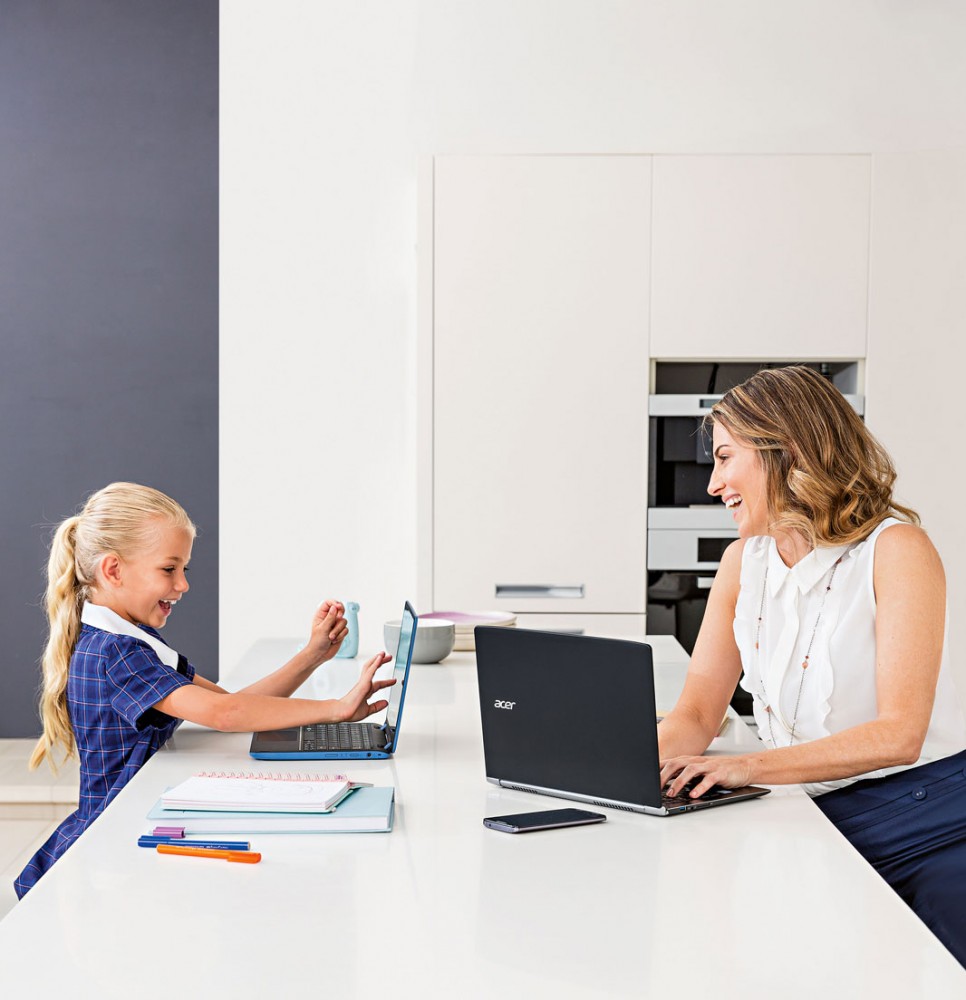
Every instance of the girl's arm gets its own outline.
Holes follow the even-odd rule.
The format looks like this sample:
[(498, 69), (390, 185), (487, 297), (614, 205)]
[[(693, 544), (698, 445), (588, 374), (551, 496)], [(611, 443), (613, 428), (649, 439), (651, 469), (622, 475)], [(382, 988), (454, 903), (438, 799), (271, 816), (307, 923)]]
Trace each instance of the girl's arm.
[(739, 589), (740, 570), (744, 541), (740, 540), (730, 544), (723, 555), (709, 595), (707, 606), (691, 658), (683, 691), (674, 708), (658, 726), (659, 747), (661, 760), (703, 753), (719, 730), (721, 722), (742, 671), (740, 656), (735, 640), (732, 626)]
[(288, 697), (304, 683), (318, 666), (335, 656), (348, 632), (343, 605), (336, 601), (326, 600), (319, 606), (312, 619), (309, 638), (302, 650), (275, 672), (241, 689), (240, 693)]
[(751, 783), (774, 784), (816, 782), (844, 778), (887, 767), (913, 764), (918, 760), (931, 717), (942, 652), (945, 610), (945, 577), (939, 556), (923, 530), (911, 525), (891, 525), (877, 539), (873, 574), (876, 603), (876, 688), (878, 711), (875, 719), (827, 737), (796, 746), (731, 757), (679, 756), (663, 763), (662, 780), (671, 782), (670, 793), (677, 794), (686, 782), (701, 778), (691, 795), (699, 795), (715, 784), (732, 788)]
[(306, 681), (323, 661), (314, 656), (307, 647), (298, 652), (291, 660), (272, 673), (239, 690), (239, 693), (287, 698)]
[[(340, 602), (325, 600), (314, 613), (308, 642), (294, 657), (276, 671), (241, 689), (238, 693), (265, 695), (277, 697), (288, 697), (308, 679), (317, 667), (334, 656), (347, 634), (347, 623), (343, 617), (344, 607)], [(209, 691), (227, 693), (223, 688), (196, 674), (193, 683)]]
[(322, 700), (298, 699), (249, 692), (227, 693), (208, 682), (201, 684), (194, 683), (182, 686), (152, 706), (170, 716), (187, 720), (224, 732), (258, 731), (316, 723), (359, 721), (387, 707), (385, 699), (371, 703), (367, 700), (376, 692), (394, 684), (396, 680), (374, 680), (375, 672), (392, 658), (381, 652), (370, 659), (363, 668), (358, 682), (343, 698)]

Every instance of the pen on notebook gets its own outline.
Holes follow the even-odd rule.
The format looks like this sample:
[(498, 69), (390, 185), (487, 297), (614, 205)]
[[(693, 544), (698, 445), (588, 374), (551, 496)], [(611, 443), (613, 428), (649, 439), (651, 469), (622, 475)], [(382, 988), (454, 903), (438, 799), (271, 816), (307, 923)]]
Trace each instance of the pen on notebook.
[(230, 862), (251, 863), (258, 863), (261, 859), (261, 853), (248, 851), (221, 850), (217, 849), (189, 847), (182, 844), (167, 843), (155, 845), (157, 853), (207, 858), (214, 858), (223, 859)]
[(185, 846), (215, 849), (245, 851), (250, 850), (250, 841), (227, 841), (187, 839), (180, 837), (153, 835), (141, 835), (138, 840), (138, 846), (147, 848), (156, 846), (160, 844), (179, 844)]

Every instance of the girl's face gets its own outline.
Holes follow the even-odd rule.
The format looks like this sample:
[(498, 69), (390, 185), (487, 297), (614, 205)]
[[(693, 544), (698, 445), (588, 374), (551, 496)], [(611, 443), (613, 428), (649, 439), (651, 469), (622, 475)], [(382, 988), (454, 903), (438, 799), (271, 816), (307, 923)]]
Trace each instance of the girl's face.
[(714, 465), (708, 488), (709, 494), (720, 498), (731, 511), (740, 537), (745, 538), (768, 534), (770, 521), (766, 497), (766, 475), (757, 450), (736, 440), (720, 422), (714, 422), (713, 427), (713, 445)]
[(113, 555), (105, 556), (100, 565), (103, 586), (99, 584), (96, 596), (119, 615), (132, 623), (148, 625), (157, 629), (163, 627), (177, 602), (189, 589), (186, 574), (191, 555), (193, 540), (191, 534), (183, 528), (161, 522), (155, 542), (128, 558)]

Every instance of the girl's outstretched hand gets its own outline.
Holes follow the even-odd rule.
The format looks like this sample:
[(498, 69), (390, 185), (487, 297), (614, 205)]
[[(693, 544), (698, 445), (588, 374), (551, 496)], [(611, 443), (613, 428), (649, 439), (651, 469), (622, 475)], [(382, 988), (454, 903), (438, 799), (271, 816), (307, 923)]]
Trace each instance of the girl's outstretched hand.
[(327, 599), (320, 604), (313, 616), (309, 638), (305, 648), (320, 664), (334, 657), (348, 633), (348, 626), (344, 614), (344, 605), (340, 602)]
[(360, 721), (386, 708), (389, 703), (383, 699), (370, 703), (368, 699), (376, 692), (396, 684), (395, 678), (384, 680), (374, 680), (374, 675), (379, 668), (393, 658), (389, 654), (382, 652), (372, 657), (363, 667), (358, 681), (354, 686), (338, 703), (345, 712), (344, 716), (340, 714), (340, 721)]

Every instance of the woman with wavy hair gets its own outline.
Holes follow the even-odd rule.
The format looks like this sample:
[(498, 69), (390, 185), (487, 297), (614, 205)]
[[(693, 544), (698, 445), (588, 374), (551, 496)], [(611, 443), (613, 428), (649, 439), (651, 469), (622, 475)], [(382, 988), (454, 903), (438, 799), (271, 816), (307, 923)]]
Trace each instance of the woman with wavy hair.
[[(941, 560), (914, 512), (893, 500), (896, 472), (887, 454), (833, 384), (806, 366), (760, 371), (722, 397), (709, 412), (715, 462), (707, 491), (731, 509), (740, 537), (726, 551), (715, 579), (681, 699), (659, 727), (663, 778), (672, 794), (699, 796), (713, 786), (800, 783), (828, 817), (930, 927), (962, 964), (966, 965), (966, 777), (966, 723), (952, 683), (945, 644), (945, 579)], [(705, 756), (738, 680), (753, 699), (762, 750), (735, 756)]]

